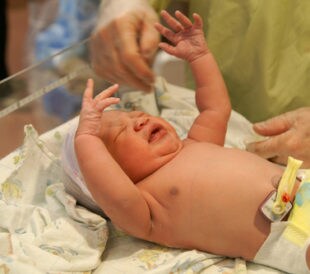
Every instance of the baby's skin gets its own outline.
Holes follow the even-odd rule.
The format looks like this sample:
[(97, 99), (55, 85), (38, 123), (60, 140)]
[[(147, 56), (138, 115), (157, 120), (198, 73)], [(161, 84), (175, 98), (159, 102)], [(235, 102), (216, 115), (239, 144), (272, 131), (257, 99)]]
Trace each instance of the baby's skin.
[(270, 224), (259, 211), (260, 204), (275, 187), (273, 183), (283, 172), (281, 168), (253, 154), (236, 149), (227, 148), (207, 142), (197, 141), (191, 137), (181, 141), (171, 125), (162, 119), (140, 112), (107, 111), (102, 114), (100, 138), (95, 138), (78, 132), (76, 139), (76, 148), (82, 171), (88, 186), (97, 203), (118, 227), (132, 235), (140, 238), (172, 247), (196, 249), (222, 255), (252, 259), (269, 233)]
[(259, 210), (261, 204), (276, 187), (276, 183), (284, 171), (279, 166), (246, 151), (223, 147), (231, 107), (226, 87), (218, 67), (204, 39), (201, 20), (197, 13), (193, 15), (194, 23), (178, 11), (175, 19), (166, 12), (161, 13), (170, 29), (158, 24), (155, 28), (173, 44), (160, 43), (160, 47), (167, 52), (188, 61), (196, 82), (196, 103), (200, 113), (189, 130), (187, 138), (182, 140), (178, 137), (173, 127), (163, 119), (141, 112), (103, 111), (108, 107), (119, 102), (119, 98), (111, 97), (118, 90), (118, 85), (113, 85), (93, 98), (93, 81), (89, 80), (84, 94), (78, 129), (75, 138), (75, 149), (79, 165), (88, 188), (97, 203), (116, 226), (133, 236), (171, 247), (200, 250), (232, 257), (241, 257), (251, 261), (270, 232), (270, 223)]

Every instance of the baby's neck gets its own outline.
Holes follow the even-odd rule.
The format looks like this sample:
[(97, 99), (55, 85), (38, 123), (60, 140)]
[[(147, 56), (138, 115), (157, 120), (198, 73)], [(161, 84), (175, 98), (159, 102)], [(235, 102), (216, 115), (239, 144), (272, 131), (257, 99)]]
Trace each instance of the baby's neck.
[(129, 177), (133, 182), (135, 184), (136, 184), (145, 179), (153, 174), (158, 170), (173, 160), (181, 151), (183, 147), (183, 145), (181, 148), (173, 153), (153, 159), (153, 161), (146, 162), (141, 166), (133, 168), (129, 168), (126, 166), (122, 166), (122, 168)]

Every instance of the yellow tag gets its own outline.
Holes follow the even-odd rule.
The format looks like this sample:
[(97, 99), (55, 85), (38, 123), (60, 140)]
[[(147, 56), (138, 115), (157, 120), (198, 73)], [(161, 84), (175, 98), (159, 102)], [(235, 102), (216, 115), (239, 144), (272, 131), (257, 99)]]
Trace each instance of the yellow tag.
[(286, 211), (286, 207), (288, 202), (288, 200), (291, 196), (296, 180), (296, 176), (299, 168), (301, 167), (302, 163), (302, 161), (295, 159), (291, 157), (288, 157), (288, 163), (283, 175), (280, 181), (277, 192), (276, 199), (273, 205), (272, 212), (277, 215), (281, 215)]

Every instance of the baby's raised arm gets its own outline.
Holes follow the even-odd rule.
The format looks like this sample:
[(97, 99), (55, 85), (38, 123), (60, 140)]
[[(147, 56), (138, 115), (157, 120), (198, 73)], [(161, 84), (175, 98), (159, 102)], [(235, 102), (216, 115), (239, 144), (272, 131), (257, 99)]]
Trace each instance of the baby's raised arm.
[(225, 139), (227, 124), (231, 110), (230, 102), (225, 84), (217, 64), (205, 41), (203, 30), (203, 23), (201, 17), (197, 14), (193, 14), (193, 23), (185, 15), (178, 11), (175, 12), (175, 18), (165, 11), (161, 11), (161, 15), (166, 22), (170, 29), (169, 29), (158, 23), (155, 26), (158, 31), (172, 43), (172, 45), (165, 43), (160, 43), (159, 47), (170, 54), (188, 61), (194, 77), (196, 85), (196, 103), (199, 110), (200, 114), (196, 119), (188, 135), (189, 138), (199, 141), (205, 141), (223, 145)]
[(111, 97), (118, 89), (117, 85), (110, 87), (93, 98), (93, 81), (89, 80), (84, 94), (78, 127), (75, 138), (75, 150), (81, 172), (89, 189), (97, 203), (115, 224), (132, 235), (143, 238), (151, 232), (151, 221), (149, 208), (143, 196), (140, 191), (123, 171), (108, 151), (104, 143), (100, 137), (101, 127), (102, 111), (107, 107), (118, 102), (120, 99)]

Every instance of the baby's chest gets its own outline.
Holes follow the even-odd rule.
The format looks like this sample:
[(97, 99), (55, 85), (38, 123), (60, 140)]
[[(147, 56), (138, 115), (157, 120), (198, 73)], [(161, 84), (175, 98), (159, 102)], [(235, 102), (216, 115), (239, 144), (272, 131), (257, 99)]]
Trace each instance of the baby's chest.
[(179, 155), (164, 167), (159, 170), (149, 179), (148, 190), (155, 199), (166, 208), (172, 211), (181, 208), (185, 212), (202, 211), (198, 208), (212, 208), (219, 203), (224, 204), (229, 207), (233, 197), (240, 197), (233, 199), (235, 205), (240, 204), (240, 206), (246, 204), (254, 197), (251, 196), (261, 193), (263, 197), (271, 188), (270, 180), (278, 171), (264, 166), (260, 169), (265, 172), (256, 172), (257, 165), (253, 166), (248, 159), (237, 153), (226, 156), (221, 149), (216, 151), (206, 149), (202, 149), (193, 151), (189, 150)]
[(206, 175), (206, 170), (199, 165), (194, 164), (192, 168), (181, 165), (180, 166), (174, 165), (166, 169), (159, 172), (153, 176), (145, 186), (144, 188), (157, 203), (154, 203), (157, 211), (156, 204), (161, 205), (169, 216), (174, 216), (182, 214), (186, 214), (187, 211), (191, 211), (193, 206), (197, 205), (201, 206), (202, 197), (207, 197), (208, 193), (213, 192), (214, 184), (214, 180)]

